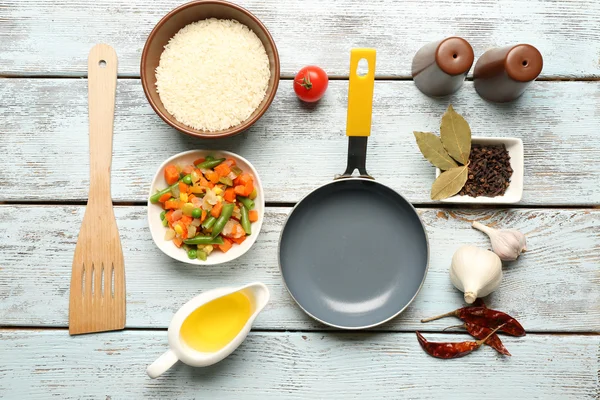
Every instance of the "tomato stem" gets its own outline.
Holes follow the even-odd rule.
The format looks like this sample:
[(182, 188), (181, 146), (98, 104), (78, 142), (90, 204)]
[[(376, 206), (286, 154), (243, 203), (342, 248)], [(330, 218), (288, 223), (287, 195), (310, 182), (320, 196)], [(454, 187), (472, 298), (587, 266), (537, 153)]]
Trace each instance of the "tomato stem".
[(297, 81), (298, 84), (308, 90), (312, 89), (313, 85), (311, 81), (310, 80), (310, 76), (309, 74), (305, 74), (305, 75), (300, 82)]

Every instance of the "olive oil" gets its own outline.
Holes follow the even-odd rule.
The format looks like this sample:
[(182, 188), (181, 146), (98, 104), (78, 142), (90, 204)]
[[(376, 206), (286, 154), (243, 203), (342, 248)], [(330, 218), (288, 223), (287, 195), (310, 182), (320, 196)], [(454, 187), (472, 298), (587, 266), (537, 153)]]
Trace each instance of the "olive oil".
[(243, 292), (235, 292), (211, 301), (201, 306), (192, 312), (184, 321), (180, 330), (180, 337), (189, 347), (201, 352), (216, 352), (224, 347), (235, 338), (246, 324), (252, 313), (252, 307), (249, 299)]

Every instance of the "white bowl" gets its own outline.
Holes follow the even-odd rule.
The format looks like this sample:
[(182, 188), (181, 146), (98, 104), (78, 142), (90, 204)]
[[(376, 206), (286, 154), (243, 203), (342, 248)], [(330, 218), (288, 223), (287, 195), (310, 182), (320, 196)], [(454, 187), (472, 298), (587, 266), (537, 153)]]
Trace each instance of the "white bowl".
[[(509, 185), (504, 195), (493, 197), (478, 196), (480, 197), (462, 196), (456, 195), (440, 201), (452, 203), (491, 204), (510, 204), (517, 203), (521, 200), (523, 191), (524, 167), (524, 152), (522, 140), (518, 138), (498, 137), (472, 137), (472, 144), (491, 145), (497, 145), (504, 144), (509, 154), (511, 167), (513, 170)], [(441, 173), (440, 169), (436, 168), (436, 179)]]
[(236, 160), (236, 164), (244, 171), (252, 174), (258, 194), (254, 201), (259, 217), (257, 222), (252, 223), (252, 234), (241, 244), (233, 244), (232, 248), (226, 253), (216, 250), (209, 255), (206, 261), (195, 259), (189, 259), (185, 250), (176, 247), (173, 241), (163, 239), (167, 229), (161, 224), (160, 214), (163, 210), (159, 204), (153, 204), (148, 200), (148, 221), (150, 232), (155, 243), (162, 252), (176, 260), (190, 264), (201, 265), (212, 265), (224, 263), (235, 259), (247, 252), (256, 240), (261, 229), (264, 217), (265, 203), (263, 189), (260, 178), (256, 170), (249, 161), (240, 156), (230, 152), (215, 150), (193, 150), (180, 153), (166, 160), (159, 168), (152, 181), (148, 198), (158, 191), (169, 186), (164, 179), (164, 169), (168, 164), (183, 165), (192, 164), (194, 160), (211, 155), (216, 158), (232, 158)]

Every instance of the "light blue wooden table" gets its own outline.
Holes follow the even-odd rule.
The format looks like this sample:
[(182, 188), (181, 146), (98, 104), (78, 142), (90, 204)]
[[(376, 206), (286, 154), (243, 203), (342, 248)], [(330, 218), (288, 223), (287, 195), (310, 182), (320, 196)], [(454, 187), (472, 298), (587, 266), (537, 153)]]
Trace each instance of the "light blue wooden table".
[[(282, 79), (277, 97), (267, 114), (248, 132), (230, 139), (211, 142), (196, 141), (175, 132), (154, 114), (143, 94), (138, 74), (140, 55), (147, 34), (164, 14), (179, 4), (179, 0), (0, 0), (0, 151), (0, 397), (8, 399), (160, 399), (183, 398), (212, 399), (594, 399), (600, 399), (600, 135), (600, 1), (485, 0), (377, 0), (245, 0), (238, 2), (263, 19), (281, 51)], [(276, 262), (279, 231), (294, 202), (344, 169), (346, 153), (345, 118), (349, 48), (363, 46), (378, 49), (372, 136), (367, 163), (371, 174), (405, 195), (418, 207), (430, 237), (431, 263), (425, 286), (413, 305), (395, 320), (370, 332), (334, 332), (304, 316), (285, 291)], [(239, 153), (255, 164), (265, 185), (268, 206), (265, 223), (257, 243), (245, 256), (229, 264), (197, 268), (175, 262), (156, 250), (147, 228), (145, 198), (155, 167), (176, 152), (197, 148), (221, 148)], [(70, 337), (67, 332), (69, 285), (72, 256), (84, 209), (89, 184), (86, 61), (90, 48), (100, 41), (114, 46), (120, 59), (115, 126), (112, 192), (125, 255), (127, 279), (127, 328), (122, 332)], [(437, 360), (426, 355), (418, 346), (414, 331), (423, 328), (431, 339), (462, 340), (466, 335), (440, 334), (441, 329), (458, 321), (445, 319), (423, 326), (419, 319), (461, 307), (463, 301), (448, 279), (448, 265), (455, 249), (466, 242), (488, 247), (487, 237), (469, 227), (473, 219), (521, 230), (527, 234), (530, 251), (517, 263), (505, 266), (502, 287), (488, 299), (489, 305), (519, 317), (528, 332), (527, 337), (504, 339), (512, 358), (500, 357), (488, 347), (460, 360)], [(437, 130), (440, 116), (450, 103), (468, 119), (475, 135), (521, 137), (525, 147), (525, 190), (522, 202), (510, 208), (463, 208), (431, 202), (427, 192), (436, 172), (418, 153), (412, 130)], [(180, 364), (159, 379), (149, 380), (144, 368), (166, 349), (166, 328), (174, 311), (196, 293), (219, 286), (241, 284), (257, 280), (269, 285), (273, 298), (245, 343), (231, 357), (214, 367), (196, 370)], [(494, 106), (478, 98), (470, 81), (455, 95), (439, 101), (421, 95), (410, 80), (411, 57), (421, 45), (453, 34), (469, 39), (478, 57), (488, 48), (523, 42), (536, 45), (544, 56), (543, 76), (516, 103)], [(318, 107), (302, 107), (296, 100), (290, 79), (301, 66), (314, 63), (323, 67), (335, 79)]]

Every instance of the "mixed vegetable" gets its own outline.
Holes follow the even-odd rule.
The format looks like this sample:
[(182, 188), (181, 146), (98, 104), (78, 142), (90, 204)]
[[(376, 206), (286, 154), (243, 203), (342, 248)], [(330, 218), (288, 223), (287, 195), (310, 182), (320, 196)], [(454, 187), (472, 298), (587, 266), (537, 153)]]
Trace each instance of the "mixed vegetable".
[(206, 260), (213, 250), (217, 249), (223, 252), (229, 251), (234, 244), (240, 244), (251, 234), (252, 222), (258, 221), (258, 213), (254, 208), (254, 200), (257, 196), (257, 190), (254, 186), (254, 179), (252, 175), (241, 170), (231, 158), (214, 159), (211, 155), (194, 161), (191, 165), (180, 166), (174, 165), (167, 165), (164, 170), (164, 178), (169, 186), (150, 197), (150, 202), (161, 205), (164, 210), (160, 215), (162, 223), (167, 229), (164, 240), (172, 240), (177, 247), (185, 249), (190, 259)]

